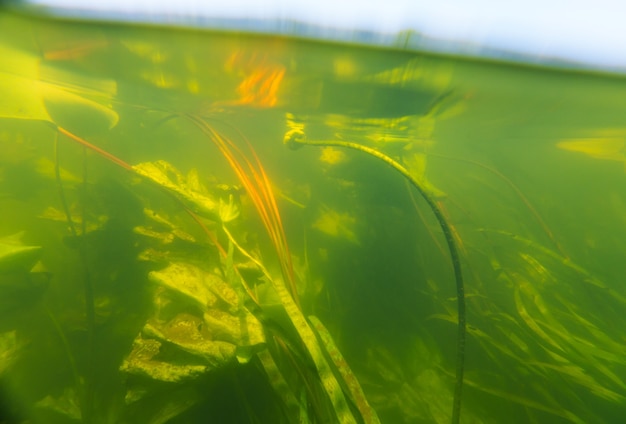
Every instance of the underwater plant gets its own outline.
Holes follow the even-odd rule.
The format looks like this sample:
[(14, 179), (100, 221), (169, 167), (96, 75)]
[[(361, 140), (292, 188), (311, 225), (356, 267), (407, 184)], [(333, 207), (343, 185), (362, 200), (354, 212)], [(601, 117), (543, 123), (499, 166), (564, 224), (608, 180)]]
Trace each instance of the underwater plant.
[(458, 423), (460, 418), (461, 400), (463, 381), (465, 349), (466, 329), (465, 302), (465, 290), (459, 253), (450, 225), (432, 196), (422, 183), (416, 178), (402, 165), (383, 153), (367, 146), (349, 141), (337, 140), (313, 141), (307, 140), (305, 134), (298, 130), (291, 130), (285, 135), (284, 144), (291, 148), (296, 149), (304, 145), (330, 147), (341, 147), (361, 151), (382, 161), (399, 173), (419, 192), (435, 216), (443, 232), (454, 271), (457, 300), (458, 326), (457, 340), (456, 379), (454, 394), (452, 417), (452, 423)]
[[(611, 170), (623, 160), (623, 129), (604, 117), (584, 131), (555, 129), (531, 146), (501, 142), (519, 129), (501, 125), (500, 108), (522, 103), (481, 91), (479, 74), (440, 58), (402, 52), (354, 51), (281, 39), (268, 46), (240, 35), (203, 34), (199, 44), (194, 34), (103, 27), (66, 30), (65, 25), (33, 39), (7, 37), (1, 44), (0, 120), (0, 380), (14, 422), (84, 423), (282, 422), (286, 423), (543, 422), (604, 423), (623, 415), (625, 400), (624, 293), (619, 284), (622, 272), (624, 198)], [(557, 182), (569, 159), (607, 171), (601, 186), (594, 173), (576, 168), (577, 181)], [(288, 129), (283, 142), (290, 147), (318, 146), (294, 154), (280, 144), (285, 115)], [(593, 191), (592, 201), (561, 202), (561, 191), (579, 200)], [(453, 115), (459, 120), (437, 127), (440, 118)], [(533, 156), (516, 155), (516, 148), (532, 150)], [(4, 30), (13, 21), (0, 15)], [(128, 70), (109, 65), (124, 62)], [(578, 90), (567, 85), (568, 97)]]
[[(175, 242), (197, 245), (198, 241), (175, 224), (162, 212), (145, 209), (146, 225), (136, 227), (134, 231), (148, 241), (148, 247), (138, 255), (145, 261), (158, 264), (158, 269), (149, 272), (149, 279), (155, 286), (152, 311), (120, 367), (120, 371), (136, 378), (167, 382), (189, 381), (226, 366), (234, 361), (244, 365), (255, 358), (266, 372), (277, 395), (284, 400), (284, 412), (289, 421), (309, 415), (313, 422), (326, 420), (329, 413), (319, 409), (330, 401), (333, 419), (345, 423), (356, 422), (355, 413), (365, 422), (379, 422), (375, 412), (369, 405), (356, 378), (334, 344), (328, 331), (317, 317), (304, 315), (299, 304), (298, 286), (280, 217), (268, 178), (258, 158), (251, 149), (255, 163), (244, 156), (240, 149), (209, 126), (197, 115), (182, 116), (199, 127), (216, 145), (230, 165), (251, 199), (272, 243), (281, 267), (282, 278), (273, 276), (255, 253), (251, 253), (229, 228), (240, 216), (241, 206), (231, 194), (216, 198), (199, 181), (194, 170), (185, 176), (166, 161), (130, 165), (61, 127), (57, 128), (58, 132), (116, 165), (148, 182), (173, 199), (200, 227), (211, 243), (220, 262), (188, 263), (174, 247)], [(259, 286), (271, 286), (268, 300), (277, 299), (284, 315), (289, 319), (287, 324), (277, 324), (276, 312), (268, 312), (266, 302), (258, 293)], [(293, 376), (285, 377), (276, 355), (287, 356), (303, 380), (293, 389)], [(61, 201), (72, 236), (79, 239), (87, 232), (76, 229), (63, 190), (59, 190)], [(94, 296), (86, 288), (87, 319), (89, 331), (93, 331), (95, 319)], [(136, 391), (147, 391), (144, 381), (138, 389), (130, 384), (126, 397), (129, 405), (138, 404), (145, 395)], [(93, 394), (76, 402), (81, 410), (73, 415), (87, 419), (91, 413)], [(185, 354), (190, 357), (181, 364), (160, 358)], [(58, 161), (55, 168), (58, 185), (62, 187)], [(308, 361), (314, 365), (317, 374), (311, 376)], [(223, 248), (219, 240), (224, 236), (229, 247)], [(189, 403), (174, 412), (180, 413), (193, 405)], [(320, 388), (328, 400), (319, 399)], [(39, 405), (54, 405), (53, 399)], [(88, 385), (81, 390), (87, 395)], [(158, 246), (172, 246), (164, 250)]]

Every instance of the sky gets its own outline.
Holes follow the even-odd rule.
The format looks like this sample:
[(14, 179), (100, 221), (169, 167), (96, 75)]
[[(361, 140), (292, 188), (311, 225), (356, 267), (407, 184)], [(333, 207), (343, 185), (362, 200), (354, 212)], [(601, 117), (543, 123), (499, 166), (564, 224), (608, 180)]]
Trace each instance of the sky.
[(238, 0), (101, 0), (94, 2), (86, 0), (33, 0), (28, 3), (55, 5), (62, 7), (129, 13), (147, 18), (166, 15), (183, 17), (196, 16), (232, 18), (268, 18), (292, 20), (338, 29), (359, 29), (393, 34), (405, 30), (412, 30), (446, 41), (459, 42), (541, 57), (555, 57), (626, 72), (626, 0), (432, 0), (428, 2), (419, 0)]

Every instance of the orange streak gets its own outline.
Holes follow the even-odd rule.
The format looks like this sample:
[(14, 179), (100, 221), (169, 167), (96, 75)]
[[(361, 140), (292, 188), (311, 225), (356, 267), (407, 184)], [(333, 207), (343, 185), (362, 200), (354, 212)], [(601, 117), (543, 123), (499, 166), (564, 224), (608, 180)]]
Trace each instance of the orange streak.
[[(251, 145), (248, 143), (256, 159), (264, 179), (260, 180), (257, 173), (252, 164), (232, 141), (225, 139), (203, 121), (193, 115), (186, 115), (200, 127), (216, 145), (226, 159), (249, 194), (276, 249), (283, 269), (285, 259), (279, 250), (287, 243), (273, 195), (267, 192), (268, 180), (259, 160)], [(131, 172), (135, 172), (132, 166), (121, 159), (81, 138), (62, 127), (56, 126), (57, 131), (83, 146), (95, 152), (106, 159)], [(217, 239), (202, 222), (197, 215), (183, 204), (183, 208), (201, 228), (224, 258), (227, 254)], [(258, 187), (255, 186), (233, 153), (229, 148), (228, 143), (241, 156), (250, 170)], [(246, 290), (253, 301), (258, 305), (258, 301), (235, 266), (235, 270), (240, 277)], [(299, 306), (297, 293), (293, 279), (293, 270), (288, 275), (294, 299)], [(265, 198), (271, 201), (268, 205), (272, 214), (270, 215), (263, 200), (259, 194), (259, 190), (263, 192)], [(287, 255), (290, 269), (291, 267), (291, 257)]]
[[(185, 115), (194, 123), (214, 142), (229, 164), (248, 193), (259, 215), (279, 258), (283, 274), (288, 283), (293, 299), (299, 307), (299, 302), (295, 280), (295, 275), (284, 228), (269, 179), (259, 158), (251, 144), (247, 139), (243, 137), (254, 158), (256, 165), (248, 159), (241, 149), (228, 138), (224, 138), (199, 117), (192, 115)], [(241, 157), (240, 161), (237, 156)]]
[[(210, 132), (211, 138), (225, 157), (246, 189), (252, 200), (263, 222), (274, 244), (276, 243), (276, 235), (266, 208), (256, 188), (243, 168), (227, 145), (223, 138), (207, 125), (207, 128)], [(238, 152), (242, 155), (242, 152)]]
[(128, 170), (133, 170), (132, 166), (122, 160), (100, 148), (92, 144), (68, 131), (61, 127), (57, 127), (57, 130), (62, 134), (77, 142), (87, 148), (95, 152), (118, 165)]
[(258, 164), (269, 199), (269, 204), (273, 211), (276, 221), (277, 229), (280, 231), (279, 238), (283, 245), (281, 246), (284, 251), (285, 258), (290, 285), (291, 285), (292, 295), (297, 295), (297, 291), (295, 285), (295, 278), (291, 256), (288, 246), (286, 235), (284, 231), (284, 228), (275, 197), (273, 193), (269, 179), (255, 151), (250, 147), (253, 155)]
[(108, 43), (104, 40), (89, 40), (74, 45), (69, 48), (58, 50), (50, 50), (43, 53), (43, 58), (46, 60), (56, 61), (71, 60), (83, 57), (98, 49), (106, 47)]
[(251, 152), (257, 164), (259, 170), (260, 176), (256, 173), (252, 164), (246, 159), (249, 167), (252, 171), (259, 187), (262, 192), (274, 218), (273, 227), (277, 233), (275, 247), (281, 259), (281, 265), (289, 283), (293, 298), (298, 303), (297, 291), (295, 283), (295, 277), (287, 240), (277, 204), (271, 186), (269, 179), (259, 158), (251, 144), (247, 138), (243, 137)]

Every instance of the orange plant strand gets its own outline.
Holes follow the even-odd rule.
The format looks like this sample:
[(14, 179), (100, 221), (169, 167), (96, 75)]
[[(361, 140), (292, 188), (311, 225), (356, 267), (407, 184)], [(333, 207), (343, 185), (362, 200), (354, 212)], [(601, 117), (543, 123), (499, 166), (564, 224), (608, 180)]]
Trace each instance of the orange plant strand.
[(72, 43), (69, 43), (69, 47), (64, 46), (62, 49), (55, 49), (45, 50), (43, 53), (43, 59), (50, 61), (68, 61), (82, 58), (100, 49), (106, 48), (109, 44), (109, 42), (103, 39), (88, 39)]
[[(271, 190), (268, 194), (268, 189), (264, 184), (253, 164), (235, 144), (230, 140), (226, 139), (226, 141), (232, 148), (236, 152), (242, 157), (242, 159), (246, 164), (250, 172), (255, 183), (255, 194), (259, 199), (263, 212), (267, 217), (270, 224), (267, 230), (272, 232), (271, 237), (275, 246), (277, 247), (281, 246), (280, 231), (280, 219), (276, 220), (276, 212), (272, 210), (271, 197)], [(248, 145), (253, 154), (257, 156), (249, 142)], [(262, 166), (258, 160), (257, 161), (262, 173), (263, 169)]]
[[(216, 145), (227, 161), (248, 193), (262, 221), (268, 232), (273, 244), (276, 245), (276, 235), (266, 208), (264, 203), (257, 190), (239, 161), (235, 157), (233, 153), (228, 147), (224, 139), (211, 128), (202, 121), (192, 117), (194, 122), (203, 130)], [(242, 156), (244, 154), (240, 152)]]
[[(250, 161), (244, 157), (243, 159), (246, 163), (254, 180), (249, 182), (249, 186), (252, 191), (251, 193), (258, 211), (263, 217), (264, 223), (279, 257), (282, 269), (289, 283), (293, 298), (297, 300), (294, 275), (292, 270), (290, 256), (286, 247), (286, 239), (280, 218), (272, 193), (268, 188), (268, 184), (262, 176), (265, 174), (261, 166), (261, 177)], [(236, 146), (232, 146), (236, 149), (239, 150)]]
[(248, 175), (245, 170), (229, 148), (224, 139), (212, 129), (209, 127), (210, 134), (212, 139), (229, 163), (250, 196), (264, 225), (267, 230), (271, 240), (274, 245), (277, 243), (276, 234), (266, 207), (262, 199), (259, 195), (258, 189), (254, 186), (253, 182)]
[(281, 257), (281, 265), (285, 274), (289, 281), (292, 294), (297, 297), (297, 291), (295, 285), (295, 275), (291, 258), (283, 225), (269, 178), (255, 150), (247, 138), (239, 130), (235, 128), (247, 145), (256, 162), (259, 171), (257, 172), (254, 166), (245, 156), (238, 146), (228, 139), (228, 142), (244, 159), (257, 182), (258, 187), (271, 211), (274, 225), (274, 229), (277, 233), (275, 237), (276, 240), (275, 245), (278, 253)]
[[(62, 127), (57, 127), (57, 130), (62, 134), (68, 137), (72, 140), (93, 151), (110, 161), (135, 174), (137, 174), (133, 167), (121, 159), (81, 138)], [(182, 207), (200, 227), (206, 235), (211, 243), (213, 243), (223, 257), (226, 257), (226, 252), (215, 236), (211, 232), (202, 221), (198, 215), (182, 203), (181, 204)], [(167, 193), (171, 195), (170, 191), (164, 190)], [(174, 199), (179, 200), (176, 196), (172, 196)], [(256, 303), (256, 300), (253, 296), (252, 298)]]
[(236, 104), (251, 105), (257, 107), (268, 108), (277, 105), (277, 92), (285, 74), (285, 68), (274, 69), (270, 68), (260, 68), (242, 81), (237, 88), (237, 92), (240, 96), (239, 100), (231, 103)]
[[(278, 256), (283, 274), (289, 285), (289, 289), (292, 297), (298, 306), (300, 306), (295, 280), (295, 275), (280, 214), (267, 176), (259, 158), (249, 141), (244, 138), (256, 162), (256, 167), (246, 156), (240, 148), (229, 139), (222, 136), (199, 117), (187, 114), (186, 116), (202, 130), (214, 142), (246, 189), (264, 225)], [(242, 159), (237, 159), (236, 154)], [(244, 164), (247, 168), (247, 173)]]
[[(258, 199), (263, 210), (263, 214), (270, 220), (273, 216), (268, 214), (266, 207), (270, 204), (267, 189), (261, 182), (261, 179), (253, 164), (236, 144), (229, 139), (226, 139), (199, 118), (196, 122), (211, 136), (217, 140), (218, 146), (223, 154), (228, 156), (229, 162), (234, 167), (243, 173), (237, 175), (246, 179), (250, 187), (255, 186), (254, 193), (254, 197)], [(243, 167), (235, 157), (235, 153), (241, 158), (241, 162), (245, 164), (250, 172), (252, 179), (246, 174)], [(254, 150), (249, 142), (242, 133), (235, 128), (243, 139), (244, 139), (252, 152), (256, 156)], [(262, 170), (262, 166), (257, 157), (257, 162)], [(276, 235), (271, 237), (275, 240), (277, 239)], [(252, 183), (256, 181), (256, 186)]]
[(281, 248), (285, 256), (285, 261), (287, 268), (287, 272), (293, 294), (297, 299), (297, 290), (295, 284), (295, 274), (293, 269), (293, 265), (284, 228), (275, 197), (273, 193), (269, 179), (255, 151), (252, 149), (252, 153), (258, 164), (263, 180), (265, 188), (268, 194), (269, 203), (274, 213), (275, 218), (277, 222), (277, 227), (280, 232), (279, 239), (281, 242)]
[[(253, 165), (249, 160), (245, 159), (254, 176), (258, 186), (264, 196), (266, 202), (272, 213), (274, 230), (276, 233), (276, 241), (275, 245), (277, 252), (281, 258), (281, 266), (289, 283), (292, 295), (299, 305), (295, 280), (295, 275), (284, 229), (273, 191), (268, 177), (258, 155), (250, 143), (247, 138), (243, 137), (255, 160), (259, 171), (257, 173)], [(230, 144), (239, 150), (231, 141)]]
[(87, 148), (93, 151), (114, 163), (122, 167), (127, 170), (133, 171), (132, 166), (117, 157), (98, 147), (77, 136), (69, 131), (62, 127), (58, 126), (56, 128), (58, 132), (77, 142)]

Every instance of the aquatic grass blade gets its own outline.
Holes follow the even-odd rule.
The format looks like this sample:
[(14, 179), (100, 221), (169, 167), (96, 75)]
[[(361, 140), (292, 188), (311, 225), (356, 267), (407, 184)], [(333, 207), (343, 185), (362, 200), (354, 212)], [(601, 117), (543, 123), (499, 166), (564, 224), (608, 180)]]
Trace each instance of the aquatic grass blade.
[[(266, 228), (277, 253), (285, 279), (289, 285), (291, 293), (295, 301), (299, 306), (299, 302), (291, 258), (280, 216), (269, 180), (259, 159), (248, 141), (248, 147), (254, 156), (257, 163), (257, 169), (234, 143), (217, 132), (199, 117), (192, 115), (185, 115), (196, 125), (214, 142), (227, 160), (246, 189)], [(247, 165), (250, 175), (244, 169), (243, 164)], [(241, 163), (236, 157), (235, 153), (242, 157)]]
[[(295, 277), (293, 272), (285, 235), (280, 216), (272, 191), (271, 186), (260, 161), (256, 156), (258, 170), (230, 140), (225, 139), (200, 118), (193, 115), (185, 115), (196, 125), (215, 143), (236, 173), (247, 190), (257, 210), (261, 216), (272, 240), (280, 261), (284, 277), (290, 285), (291, 292), (288, 291), (284, 283), (273, 278), (264, 270), (265, 274), (271, 283), (282, 305), (298, 335), (312, 359), (323, 387), (333, 406), (338, 422), (347, 424), (356, 422), (351, 412), (340, 385), (324, 355), (313, 330), (309, 325), (300, 308), (295, 283)], [(233, 151), (239, 153), (243, 158), (243, 162), (249, 169), (253, 177), (249, 177), (242, 165), (235, 156)]]
[(434, 199), (422, 185), (408, 170), (388, 156), (372, 148), (354, 142), (330, 140), (318, 141), (308, 141), (304, 135), (295, 137), (292, 133), (289, 137), (285, 137), (284, 142), (288, 147), (297, 148), (303, 145), (318, 146), (330, 146), (347, 148), (363, 152), (379, 159), (398, 172), (417, 190), (424, 199), (435, 216), (443, 232), (449, 251), (454, 273), (457, 296), (457, 307), (458, 315), (457, 338), (456, 379), (455, 384), (451, 423), (456, 424), (460, 421), (461, 398), (462, 393), (465, 355), (466, 329), (465, 292), (462, 269), (457, 245), (455, 241), (452, 228)]
[(361, 415), (365, 424), (379, 424), (380, 420), (377, 415), (375, 410), (371, 407), (355, 375), (354, 375), (347, 362), (335, 344), (329, 332), (320, 320), (311, 314), (308, 318), (313, 328), (333, 363), (339, 372), (348, 389), (350, 395)]

